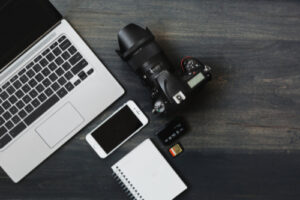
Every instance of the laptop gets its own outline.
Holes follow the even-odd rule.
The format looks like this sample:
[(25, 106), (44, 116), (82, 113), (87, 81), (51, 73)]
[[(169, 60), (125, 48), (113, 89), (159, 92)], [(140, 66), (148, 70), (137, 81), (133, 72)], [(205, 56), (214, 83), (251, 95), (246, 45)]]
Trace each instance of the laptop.
[(0, 107), (0, 166), (16, 184), (17, 183), (91, 121), (115, 101), (124, 94), (124, 90), (67, 21), (59, 13), (48, 0), (1, 0), (0, 5)]

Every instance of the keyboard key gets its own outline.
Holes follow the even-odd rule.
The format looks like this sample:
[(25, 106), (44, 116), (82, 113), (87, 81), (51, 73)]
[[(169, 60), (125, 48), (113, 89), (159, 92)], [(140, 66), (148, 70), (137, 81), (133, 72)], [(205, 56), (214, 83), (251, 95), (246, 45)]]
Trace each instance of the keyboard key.
[(70, 80), (73, 76), (73, 74), (69, 71), (64, 75), (67, 80)]
[(19, 122), (20, 122), (20, 118), (16, 115), (12, 118), (13, 123), (16, 124)]
[(49, 53), (46, 57), (49, 62), (53, 61), (55, 58), (55, 56), (51, 53)]
[(63, 88), (62, 88), (57, 92), (60, 98), (62, 98), (67, 94), (67, 90)]
[(35, 79), (33, 79), (28, 82), (29, 84), (32, 88), (36, 86), (38, 83)]
[(17, 100), (17, 99), (14, 95), (12, 96), (8, 99), (12, 105), (13, 104), (18, 101)]
[(62, 56), (64, 60), (66, 60), (70, 58), (71, 56), (67, 51), (63, 53)]
[(18, 113), (18, 114), (20, 118), (23, 118), (27, 116), (27, 113), (23, 110)]
[(30, 86), (26, 84), (26, 85), (23, 86), (22, 89), (24, 92), (25, 93), (29, 92), (31, 88), (30, 87)]
[(13, 85), (16, 89), (19, 89), (22, 85), (20, 81), (18, 80), (14, 82)]
[(7, 145), (12, 139), (11, 138), (8, 134), (4, 136), (0, 139), (0, 149)]
[(66, 84), (65, 87), (68, 91), (70, 91), (74, 88), (73, 84), (69, 82), (69, 83)]
[(38, 107), (40, 104), (40, 102), (36, 99), (32, 101), (32, 104), (34, 107)]
[(14, 93), (15, 91), (15, 90), (13, 86), (11, 86), (7, 88), (7, 91), (10, 95)]
[(81, 71), (78, 75), (81, 80), (83, 80), (87, 78), (87, 76), (85, 72)]
[(18, 111), (18, 109), (14, 106), (12, 106), (9, 110), (12, 115), (16, 114)]
[(56, 82), (53, 84), (52, 84), (51, 88), (55, 91), (57, 91), (60, 87), (58, 83)]
[(26, 104), (30, 102), (31, 100), (31, 98), (27, 95), (25, 95), (22, 99), (25, 103)]
[(50, 88), (49, 88), (45, 90), (45, 92), (48, 97), (52, 95), (53, 94), (53, 90)]
[(67, 39), (65, 40), (63, 41), (65, 42), (63, 42), (59, 45), (60, 47), (63, 51), (67, 49), (67, 48), (71, 46), (71, 42)]
[(24, 120), (27, 125), (29, 125), (33, 122), (43, 114), (56, 103), (60, 100), (59, 99), (56, 95), (54, 95), (46, 101), (39, 107), (34, 111), (27, 117)]
[(16, 104), (16, 106), (20, 109), (22, 109), (25, 105), (22, 100), (19, 100)]
[(35, 77), (38, 82), (41, 82), (44, 78), (44, 76), (40, 73), (35, 76)]
[(86, 60), (84, 59), (82, 60), (78, 63), (78, 64), (74, 66), (71, 70), (73, 73), (74, 74), (76, 74), (86, 67), (88, 64)]
[(41, 102), (45, 101), (47, 99), (46, 95), (42, 93), (42, 94), (39, 95), (38, 98)]
[(34, 63), (35, 61), (36, 63), (43, 58), (42, 57), (40, 54), (39, 56), (34, 59)]
[(40, 61), (40, 65), (43, 67), (44, 67), (50, 63), (44, 58)]
[(52, 73), (49, 77), (52, 82), (56, 81), (58, 78), (58, 76), (54, 73)]
[(44, 56), (46, 56), (50, 51), (50, 49), (46, 49), (42, 54)]
[(52, 71), (54, 71), (58, 66), (53, 62), (47, 67)]
[(72, 64), (70, 65), (75, 65), (78, 61), (82, 59), (82, 56), (78, 51), (74, 56), (69, 59), (69, 62)]
[(2, 87), (2, 89), (6, 89), (10, 84), (10, 82), (6, 82)]
[(27, 112), (27, 113), (31, 113), (29, 112), (33, 111), (34, 108), (33, 108), (30, 104), (26, 106), (25, 109)]
[(26, 69), (24, 67), (22, 70), (18, 72), (19, 77), (20, 76), (26, 72)]
[(45, 68), (42, 72), (43, 75), (46, 76), (47, 76), (51, 73), (49, 69), (47, 68)]
[(7, 110), (11, 105), (8, 101), (6, 101), (2, 103), (3, 108)]
[(29, 69), (35, 64), (32, 62), (30, 63), (26, 66), (26, 69)]
[(23, 84), (27, 82), (28, 80), (27, 76), (25, 75), (23, 75), (23, 77), (22, 75), (20, 79)]
[(46, 88), (51, 84), (51, 82), (47, 77), (42, 83)]
[(5, 134), (7, 133), (7, 129), (6, 128), (2, 126), (0, 129), (0, 137), (1, 137)]
[(9, 130), (13, 127), (13, 123), (11, 121), (7, 121), (9, 122), (6, 122), (4, 126)]
[(77, 86), (81, 83), (80, 79), (79, 79), (75, 81), (74, 84), (76, 86)]
[(13, 137), (15, 137), (20, 134), (24, 129), (25, 131), (26, 125), (22, 122), (20, 123), (16, 126), (10, 131), (10, 135)]
[(71, 46), (68, 50), (71, 55), (74, 55), (77, 51), (77, 49), (73, 46)]
[(35, 98), (38, 94), (35, 89), (32, 89), (29, 93), (29, 95), (32, 97), (30, 98)]
[(23, 91), (21, 90), (19, 90), (15, 93), (18, 98), (22, 98), (24, 95)]
[(10, 84), (10, 82), (6, 82), (2, 87), (2, 89), (6, 89)]
[(64, 36), (61, 36), (58, 40), (59, 44), (60, 43), (66, 39), (66, 36), (62, 35)]
[(58, 81), (59, 84), (62, 85), (63, 85), (67, 82), (65, 78), (63, 77), (61, 77)]
[(0, 116), (4, 111), (4, 110), (0, 105)]
[(37, 64), (33, 66), (33, 70), (37, 73), (42, 70), (42, 67), (38, 64)]
[(3, 91), (0, 95), (0, 96), (2, 99), (3, 100), (7, 99), (9, 96), (7, 93), (8, 92)]
[(14, 77), (10, 79), (11, 84), (12, 83), (17, 80), (18, 76), (16, 74)]
[(59, 66), (59, 65), (63, 64), (64, 61), (63, 60), (61, 57), (57, 57), (59, 58), (55, 59), (55, 63)]
[(45, 89), (43, 85), (41, 84), (39, 84), (36, 88), (36, 90), (40, 93)]
[(55, 71), (58, 76), (61, 76), (64, 72), (65, 71), (61, 68), (59, 68)]
[(64, 69), (65, 70), (67, 71), (68, 70), (72, 67), (71, 66), (68, 62), (65, 62), (62, 66)]
[[(4, 124), (5, 120), (1, 117), (0, 118), (0, 126)], [(1, 138), (1, 133), (0, 136)]]
[(11, 117), (11, 115), (8, 111), (4, 113), (3, 116), (5, 120), (9, 120)]
[(88, 73), (86, 74), (91, 75), (94, 71), (94, 69), (92, 68), (86, 72)]
[(50, 47), (50, 49), (54, 49), (58, 44), (58, 42), (53, 43)]
[(35, 72), (31, 69), (27, 71), (26, 74), (29, 78), (32, 78), (35, 74)]
[(53, 52), (55, 56), (59, 56), (62, 52), (58, 47), (54, 49)]

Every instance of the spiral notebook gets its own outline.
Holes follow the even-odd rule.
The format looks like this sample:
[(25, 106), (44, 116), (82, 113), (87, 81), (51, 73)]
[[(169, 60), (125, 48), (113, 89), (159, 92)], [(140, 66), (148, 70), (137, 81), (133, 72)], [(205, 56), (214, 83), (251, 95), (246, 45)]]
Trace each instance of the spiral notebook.
[(115, 164), (111, 167), (113, 171), (113, 175), (118, 181), (122, 186), (127, 193), (134, 199), (141, 200), (169, 200), (173, 199), (188, 188), (186, 185), (177, 174), (158, 150), (155, 146), (150, 139), (147, 139)]

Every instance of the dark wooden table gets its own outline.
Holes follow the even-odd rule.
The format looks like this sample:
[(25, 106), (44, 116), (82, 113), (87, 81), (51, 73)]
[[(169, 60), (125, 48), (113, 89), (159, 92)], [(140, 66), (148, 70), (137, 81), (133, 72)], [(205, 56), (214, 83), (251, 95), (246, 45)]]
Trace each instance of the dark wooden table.
[[(111, 177), (110, 166), (145, 139), (151, 137), (173, 166), (188, 184), (189, 189), (177, 198), (190, 200), (219, 199), (226, 200), (239, 199), (300, 199), (300, 58), (300, 2), (296, 0), (263, 0), (257, 1), (239, 0), (233, 1), (211, 0), (204, 1), (192, 0), (158, 0), (154, 1), (114, 0), (105, 1), (91, 0), (52, 0), (54, 4), (74, 26), (109, 69), (127, 90), (127, 94), (106, 112), (102, 114), (19, 184), (13, 184), (4, 173), (0, 171), (0, 199), (90, 199), (119, 200), (128, 199)], [(141, 84), (139, 79), (127, 65), (121, 61), (114, 51), (118, 47), (116, 36), (119, 29), (131, 22), (146, 25), (152, 30), (161, 45), (176, 67), (181, 57), (189, 55), (197, 57), (212, 66), (214, 78), (195, 98), (192, 103), (182, 114), (193, 128), (180, 141), (185, 149), (185, 153), (173, 160), (167, 153), (167, 148), (162, 145), (153, 134), (170, 118), (150, 115), (151, 105), (149, 93)], [(148, 126), (107, 159), (101, 160), (91, 149), (84, 140), (86, 133), (128, 99), (133, 99), (140, 104), (151, 120)]]

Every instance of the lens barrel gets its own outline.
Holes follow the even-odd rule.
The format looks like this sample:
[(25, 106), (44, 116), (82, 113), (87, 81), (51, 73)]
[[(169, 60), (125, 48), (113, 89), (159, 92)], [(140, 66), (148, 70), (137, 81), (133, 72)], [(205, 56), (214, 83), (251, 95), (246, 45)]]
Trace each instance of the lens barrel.
[(134, 24), (129, 24), (120, 31), (118, 35), (118, 41), (121, 50), (117, 51), (120, 56), (124, 60), (138, 73), (143, 76), (145, 75), (150, 81), (154, 81), (157, 74), (164, 70), (170, 70), (170, 64), (159, 45), (155, 42), (155, 38), (151, 32), (148, 28), (144, 29)]

